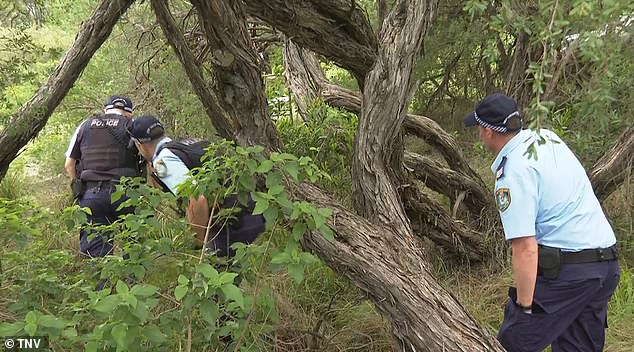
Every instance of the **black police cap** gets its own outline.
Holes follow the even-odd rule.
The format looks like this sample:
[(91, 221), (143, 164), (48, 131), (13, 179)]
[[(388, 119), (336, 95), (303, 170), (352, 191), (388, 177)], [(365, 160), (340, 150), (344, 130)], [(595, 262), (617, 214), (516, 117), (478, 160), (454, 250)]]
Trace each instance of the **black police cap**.
[(497, 93), (486, 97), (477, 104), (475, 110), (469, 114), (464, 119), (464, 125), (467, 127), (479, 125), (493, 130), (500, 133), (505, 133), (520, 130), (523, 124), (516, 101), (510, 97), (500, 93)]
[(112, 109), (114, 108), (121, 109), (128, 112), (132, 113), (133, 111), (133, 105), (131, 99), (130, 99), (126, 97), (115, 95), (114, 95), (109, 98), (108, 99), (104, 105), (105, 110), (106, 109)]
[(164, 129), (160, 121), (155, 117), (151, 115), (143, 115), (133, 120), (132, 124), (128, 131), (129, 135), (136, 140), (141, 143), (147, 143), (160, 137), (164, 136)]

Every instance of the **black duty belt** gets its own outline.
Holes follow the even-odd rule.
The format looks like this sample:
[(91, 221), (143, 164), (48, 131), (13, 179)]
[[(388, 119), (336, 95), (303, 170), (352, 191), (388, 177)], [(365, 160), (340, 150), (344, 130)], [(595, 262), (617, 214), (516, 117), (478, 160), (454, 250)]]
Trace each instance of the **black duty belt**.
[(575, 264), (606, 261), (616, 260), (619, 258), (617, 249), (616, 245), (608, 248), (590, 249), (580, 251), (576, 252), (561, 252), (562, 256), (562, 264)]

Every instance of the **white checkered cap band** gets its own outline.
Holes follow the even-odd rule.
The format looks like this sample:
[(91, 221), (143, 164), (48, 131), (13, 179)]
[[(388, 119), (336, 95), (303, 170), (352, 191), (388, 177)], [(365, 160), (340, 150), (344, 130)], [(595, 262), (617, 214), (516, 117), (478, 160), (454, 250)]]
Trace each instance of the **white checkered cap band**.
[[(499, 133), (504, 133), (508, 132), (508, 128), (506, 126), (502, 126), (494, 125), (484, 121), (478, 117), (477, 112), (474, 112), (474, 115), (477, 122), (482, 126), (486, 128), (488, 128)], [(514, 112), (510, 114), (503, 120), (502, 124), (506, 125), (506, 123), (510, 118), (514, 116), (518, 116), (519, 118), (519, 113), (518, 111), (514, 111)]]

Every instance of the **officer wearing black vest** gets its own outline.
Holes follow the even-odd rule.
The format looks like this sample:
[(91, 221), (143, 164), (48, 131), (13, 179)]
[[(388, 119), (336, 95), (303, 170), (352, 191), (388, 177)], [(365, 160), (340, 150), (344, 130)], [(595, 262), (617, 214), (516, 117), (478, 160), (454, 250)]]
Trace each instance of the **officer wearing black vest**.
[[(188, 153), (186, 141), (173, 141), (164, 134), (164, 129), (159, 120), (152, 116), (147, 115), (135, 119), (131, 126), (129, 132), (141, 155), (152, 164), (152, 174), (156, 186), (176, 195), (178, 186), (189, 177), (190, 166), (201, 160), (191, 160), (193, 155), (200, 159), (200, 155)], [(207, 248), (216, 252), (217, 257), (234, 255), (234, 250), (230, 248), (233, 243), (239, 242), (248, 244), (254, 241), (265, 229), (265, 222), (262, 215), (252, 215), (252, 208), (239, 206), (236, 197), (229, 197), (218, 207), (225, 208), (237, 207), (242, 208), (236, 219), (227, 224), (213, 225), (208, 233), (207, 229), (210, 215), (210, 209), (206, 198), (202, 196), (197, 199), (193, 197), (189, 199), (186, 210), (186, 215), (192, 228), (196, 234), (196, 243), (202, 246), (207, 235)]]
[[(133, 177), (140, 176), (138, 152), (127, 133), (127, 129), (131, 122), (133, 107), (131, 99), (120, 96), (112, 96), (105, 103), (103, 115), (95, 115), (81, 123), (72, 137), (66, 155), (65, 169), (70, 178), (74, 197), (80, 206), (90, 208), (92, 214), (88, 215), (88, 223), (108, 225), (113, 222), (121, 215), (133, 211), (129, 209), (116, 210), (120, 203), (126, 199), (125, 197), (113, 204), (111, 200), (111, 194), (114, 190), (117, 182), (122, 176)], [(80, 253), (88, 257), (102, 257), (111, 253), (113, 247), (110, 234), (101, 234), (88, 240), (89, 232), (84, 229), (80, 233)]]

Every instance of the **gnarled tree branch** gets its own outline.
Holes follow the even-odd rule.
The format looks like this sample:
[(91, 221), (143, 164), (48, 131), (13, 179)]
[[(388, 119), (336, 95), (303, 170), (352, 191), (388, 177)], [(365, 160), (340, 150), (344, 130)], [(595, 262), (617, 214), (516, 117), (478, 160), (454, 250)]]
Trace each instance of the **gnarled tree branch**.
[(595, 193), (600, 200), (604, 200), (622, 184), (627, 176), (632, 176), (634, 168), (634, 125), (632, 125), (624, 131), (612, 148), (601, 157), (595, 164), (589, 174)]

